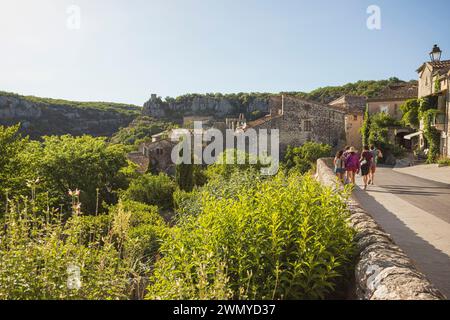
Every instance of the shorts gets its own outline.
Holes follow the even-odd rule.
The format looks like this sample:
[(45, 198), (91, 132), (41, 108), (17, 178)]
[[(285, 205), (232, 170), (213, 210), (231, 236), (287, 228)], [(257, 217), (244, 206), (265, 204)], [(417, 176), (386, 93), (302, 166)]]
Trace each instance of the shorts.
[(335, 174), (341, 174), (345, 173), (345, 169), (343, 168), (335, 168), (334, 171)]
[(370, 168), (369, 164), (364, 164), (366, 165), (362, 165), (361, 168), (361, 175), (364, 176), (368, 175), (371, 168)]

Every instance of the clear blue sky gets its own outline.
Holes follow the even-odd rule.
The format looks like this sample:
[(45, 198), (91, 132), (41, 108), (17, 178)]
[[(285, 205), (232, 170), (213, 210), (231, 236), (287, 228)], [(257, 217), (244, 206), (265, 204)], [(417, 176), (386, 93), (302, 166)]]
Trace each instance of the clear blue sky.
[[(40, 96), (78, 100), (127, 102), (142, 105), (153, 92), (164, 97), (196, 92), (250, 92), (309, 91), (321, 86), (344, 84), (362, 79), (382, 79), (394, 76), (407, 80), (416, 78), (415, 69), (426, 59), (433, 44), (437, 42), (443, 51), (443, 58), (450, 59), (450, 0), (421, 1), (417, 0), (317, 0), (311, 1), (295, 0), (121, 0), (0, 0), (0, 90)], [(381, 10), (381, 30), (370, 31), (366, 26), (368, 5), (378, 5)], [(78, 5), (81, 10), (80, 30), (71, 30), (66, 27), (68, 16), (66, 9), (71, 4)]]

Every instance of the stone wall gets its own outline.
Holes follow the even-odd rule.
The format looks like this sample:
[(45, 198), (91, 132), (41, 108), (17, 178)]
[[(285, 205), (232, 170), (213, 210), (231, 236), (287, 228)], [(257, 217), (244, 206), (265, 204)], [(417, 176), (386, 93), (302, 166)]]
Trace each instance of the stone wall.
[[(350, 225), (357, 231), (355, 238), (358, 250), (356, 259), (355, 272), (356, 295), (358, 299), (367, 300), (440, 300), (445, 298), (425, 276), (417, 270), (410, 258), (394, 243), (392, 239), (360, 205), (354, 198), (349, 198), (348, 205), (351, 215), (349, 221)], [(342, 185), (337, 182), (332, 170), (332, 159), (319, 159), (317, 163), (317, 171), (316, 178), (323, 184), (338, 190), (342, 190)]]
[[(309, 141), (328, 144), (336, 148), (341, 147), (345, 144), (345, 123), (344, 121), (345, 113), (334, 109), (329, 106), (293, 97), (286, 96), (284, 99), (284, 107), (281, 113), (281, 97), (271, 97), (271, 114), (275, 116), (268, 121), (257, 124), (253, 129), (279, 129), (280, 145), (280, 150), (283, 155), (288, 145), (293, 146), (300, 146)], [(252, 127), (252, 121), (248, 124)]]

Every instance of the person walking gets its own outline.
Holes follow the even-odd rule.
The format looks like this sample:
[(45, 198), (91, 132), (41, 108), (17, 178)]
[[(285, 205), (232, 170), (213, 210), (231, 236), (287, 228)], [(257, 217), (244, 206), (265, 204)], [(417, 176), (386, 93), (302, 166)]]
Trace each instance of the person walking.
[(359, 162), (359, 157), (357, 153), (357, 151), (354, 147), (350, 147), (348, 151), (348, 154), (345, 160), (345, 167), (347, 175), (348, 182), (351, 183), (355, 184), (355, 181), (356, 173), (359, 172), (360, 167)]
[(376, 172), (378, 161), (378, 159), (383, 157), (383, 155), (380, 149), (379, 149), (373, 144), (371, 144), (370, 147), (370, 151), (372, 154), (372, 164), (370, 170), (369, 180), (369, 184), (374, 184), (374, 177)]
[(366, 191), (369, 180), (369, 175), (372, 167), (373, 157), (372, 153), (369, 149), (369, 145), (368, 147), (367, 145), (363, 147), (363, 151), (359, 160), (360, 161), (360, 165), (361, 173), (363, 179), (364, 185), (364, 191), (365, 189)]
[[(347, 159), (350, 154), (349, 152), (350, 148), (350, 146), (345, 146), (343, 153), (344, 161), (344, 166), (345, 168), (345, 163)], [(344, 176), (344, 184), (346, 184), (350, 181), (346, 170), (345, 169)]]
[(337, 152), (334, 159), (334, 171), (336, 175), (340, 180), (343, 184), (344, 182), (345, 166), (345, 159), (343, 155), (345, 151), (341, 150)]

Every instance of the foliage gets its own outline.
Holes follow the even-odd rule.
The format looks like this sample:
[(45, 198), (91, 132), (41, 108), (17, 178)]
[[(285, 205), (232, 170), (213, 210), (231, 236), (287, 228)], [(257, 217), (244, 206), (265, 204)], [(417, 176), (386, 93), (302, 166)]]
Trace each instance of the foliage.
[(251, 168), (258, 170), (262, 168), (263, 166), (257, 156), (247, 153), (237, 149), (227, 149), (218, 156), (216, 161), (213, 165), (209, 165), (205, 173), (208, 179), (213, 179), (218, 176), (226, 178), (230, 177), (232, 173), (238, 170), (242, 171)]
[(439, 157), (440, 151), (440, 141), (441, 135), (440, 131), (435, 128), (431, 126), (431, 124), (437, 113), (437, 109), (429, 109), (422, 113), (422, 117), (424, 125), (423, 132), (425, 138), (428, 144), (427, 163), (435, 163)]
[(440, 166), (450, 166), (450, 158), (444, 157), (440, 157), (442, 158), (439, 158), (437, 162), (439, 165)]
[(430, 96), (419, 99), (408, 100), (401, 108), (403, 112), (406, 112), (402, 119), (403, 123), (413, 128), (418, 128), (422, 120), (423, 124), (423, 135), (427, 142), (428, 146), (427, 163), (435, 163), (439, 157), (440, 149), (440, 133), (436, 128), (432, 127), (432, 123), (437, 113), (437, 105), (438, 101), (436, 96)]
[(379, 148), (381, 148), (385, 154), (385, 157), (383, 157), (382, 161), (387, 158), (386, 156), (389, 152), (395, 157), (399, 157), (403, 155), (406, 149), (395, 145), (390, 142), (389, 137), (389, 128), (400, 127), (401, 123), (386, 113), (382, 112), (370, 116), (370, 123), (368, 140), (368, 144), (373, 144)]
[(368, 106), (365, 111), (364, 120), (362, 126), (360, 130), (361, 130), (362, 141), (362, 145), (367, 145), (369, 144), (369, 140), (371, 125), (371, 118), (370, 116)]
[(140, 116), (131, 123), (128, 127), (122, 128), (111, 138), (111, 143), (118, 143), (128, 145), (135, 145), (147, 139), (153, 135), (175, 127), (174, 123), (167, 122), (150, 117), (146, 116)]
[[(61, 137), (53, 136), (46, 137), (38, 150), (34, 149), (29, 156), (35, 158), (35, 169), (36, 175), (42, 178), (41, 190), (48, 190), (56, 206), (66, 200), (68, 190), (80, 189), (83, 210), (88, 213), (94, 213), (98, 204), (104, 202), (108, 204), (116, 203), (117, 199), (116, 191), (127, 187), (130, 173), (127, 169), (129, 165), (123, 146), (107, 144), (104, 138), (94, 138), (90, 136), (74, 137), (66, 135)], [(99, 194), (97, 199), (97, 188)]]
[(32, 96), (26, 96), (20, 95), (13, 93), (0, 91), (0, 96), (16, 98), (21, 99), (27, 102), (41, 105), (61, 107), (62, 106), (80, 109), (90, 109), (107, 112), (114, 112), (121, 113), (129, 115), (137, 115), (140, 111), (141, 108), (137, 106), (129, 104), (116, 103), (106, 102), (85, 102), (71, 101), (60, 99), (44, 98)]
[(16, 126), (6, 127), (0, 126), (0, 198), (4, 203), (8, 192), (8, 197), (25, 192), (26, 188), (25, 184), (27, 179), (32, 178), (28, 175), (31, 173), (24, 164), (22, 153), (28, 142), (28, 140), (21, 137), (22, 136), (18, 133), (19, 125), (14, 125)]
[(251, 190), (244, 187), (238, 192), (237, 197), (227, 198), (219, 198), (206, 192), (202, 197), (202, 211), (197, 216), (193, 215), (185, 219), (184, 223), (171, 228), (160, 249), (163, 256), (156, 264), (146, 298), (151, 299), (308, 299), (325, 298), (335, 287), (336, 282), (348, 272), (353, 255), (353, 239), (354, 231), (348, 227), (346, 220), (346, 205), (342, 198), (331, 190), (323, 187), (309, 176), (302, 177), (295, 175), (287, 177), (280, 174), (275, 178), (256, 183)]
[[(109, 214), (94, 216), (83, 216), (80, 210), (78, 197), (75, 195), (72, 215), (65, 222), (57, 210), (48, 209), (43, 212), (32, 211), (32, 201), (10, 202), (10, 206), (4, 221), (4, 226), (0, 230), (0, 287), (0, 299), (117, 299), (142, 298), (150, 269), (156, 258), (161, 236), (165, 233), (165, 223), (159, 215), (156, 207), (130, 201), (124, 201), (110, 208)], [(72, 281), (70, 269), (79, 268), (80, 281)]]
[(176, 169), (175, 178), (177, 184), (180, 188), (181, 190), (188, 191), (192, 191), (192, 190), (194, 186), (193, 175), (193, 171), (194, 165), (192, 164), (188, 164), (182, 163), (176, 165)]
[(170, 177), (163, 173), (158, 174), (160, 175), (145, 174), (132, 181), (127, 189), (123, 194), (123, 198), (151, 205), (155, 205), (164, 210), (173, 208), (173, 193), (175, 192), (176, 186), (175, 182)]
[(374, 96), (388, 85), (402, 83), (406, 83), (402, 81), (395, 77), (393, 77), (386, 80), (375, 81), (371, 80), (369, 81), (365, 81), (361, 80), (354, 83), (349, 83), (342, 86), (330, 86), (316, 89), (308, 93), (296, 93), (297, 96), (307, 99), (323, 103), (328, 103), (344, 95), (350, 95), (365, 96), (369, 98)]
[(408, 126), (412, 128), (418, 129), (420, 125), (419, 113), (420, 103), (420, 99), (409, 99), (411, 100), (407, 100), (404, 104), (400, 106), (400, 108), (403, 114), (402, 116), (402, 120), (401, 120), (403, 125)]
[[(12, 207), (5, 219), (6, 228), (1, 228), (0, 233), (0, 284), (0, 299), (123, 299), (127, 297), (129, 289), (128, 282), (127, 262), (120, 258), (110, 236), (101, 240), (97, 237), (87, 244), (83, 244), (80, 234), (82, 229), (82, 221), (79, 214), (75, 214), (65, 223), (60, 223), (59, 215), (49, 211), (47, 220), (42, 220), (28, 211), (26, 206), (22, 205), (20, 210), (17, 206)], [(79, 289), (70, 286), (70, 268), (79, 268), (81, 280)]]
[(330, 145), (313, 142), (307, 142), (300, 147), (294, 147), (288, 146), (285, 157), (285, 169), (289, 171), (293, 170), (300, 173), (305, 173), (312, 169), (319, 158), (327, 157), (331, 156), (332, 149)]

